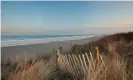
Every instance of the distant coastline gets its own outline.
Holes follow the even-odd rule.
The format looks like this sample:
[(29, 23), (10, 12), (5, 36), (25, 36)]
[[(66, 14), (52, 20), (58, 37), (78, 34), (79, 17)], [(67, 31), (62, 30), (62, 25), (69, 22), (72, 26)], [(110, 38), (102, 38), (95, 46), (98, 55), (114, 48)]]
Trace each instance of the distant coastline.
[(75, 40), (85, 39), (88, 38), (96, 36), (99, 36), (97, 35), (5, 35), (7, 36), (2, 36), (1, 38), (2, 42), (1, 40), (2, 44), (1, 47), (14, 46), (24, 45), (35, 44), (46, 43), (60, 41)]

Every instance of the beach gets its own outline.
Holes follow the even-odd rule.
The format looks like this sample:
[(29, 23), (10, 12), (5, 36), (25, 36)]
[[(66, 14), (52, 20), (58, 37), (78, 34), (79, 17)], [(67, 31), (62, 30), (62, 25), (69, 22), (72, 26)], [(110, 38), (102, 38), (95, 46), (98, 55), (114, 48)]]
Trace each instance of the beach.
[(53, 49), (55, 49), (61, 46), (62, 48), (63, 53), (65, 53), (70, 50), (73, 45), (75, 44), (79, 45), (77, 44), (84, 44), (97, 39), (100, 37), (91, 37), (91, 38), (76, 40), (74, 40), (60, 41), (45, 43), (36, 44), (22, 45), (14, 46), (2, 47), (1, 50), (1, 55), (2, 59), (4, 59), (10, 57), (14, 59), (16, 56), (24, 56), (26, 52), (26, 55), (31, 56), (38, 56), (45, 55), (49, 55), (53, 54)]

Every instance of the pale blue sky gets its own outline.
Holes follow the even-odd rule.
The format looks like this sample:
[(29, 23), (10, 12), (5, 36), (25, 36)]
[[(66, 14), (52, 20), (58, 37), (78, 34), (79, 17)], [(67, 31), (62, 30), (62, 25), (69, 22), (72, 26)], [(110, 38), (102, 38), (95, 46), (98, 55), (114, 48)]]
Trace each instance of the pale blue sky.
[(26, 1), (20, 2), (15, 1), (9, 2), (10, 1), (6, 2), (2, 2), (2, 11), (1, 9), (2, 15), (1, 14), (2, 20), (2, 32), (3, 36), (5, 33), (6, 35), (13, 34), (92, 34), (109, 33), (121, 31), (132, 31), (133, 29), (133, 1), (131, 2), (125, 2), (127, 1), (121, 2), (101, 2), (97, 2), (93, 1), (93, 2), (90, 1), (86, 2), (81, 1), (73, 2), (75, 1), (65, 2), (66, 1), (58, 2), (45, 2), (47, 1), (31, 2)]

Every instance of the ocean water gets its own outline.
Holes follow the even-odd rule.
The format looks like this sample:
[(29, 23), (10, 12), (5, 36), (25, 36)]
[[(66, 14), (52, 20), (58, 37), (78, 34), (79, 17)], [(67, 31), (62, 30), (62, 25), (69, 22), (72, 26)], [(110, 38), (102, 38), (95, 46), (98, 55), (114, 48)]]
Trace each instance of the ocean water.
[(89, 38), (97, 35), (7, 35), (5, 36), (1, 36), (1, 47), (12, 46), (23, 45), (34, 44), (45, 43), (59, 41), (74, 40), (82, 39)]

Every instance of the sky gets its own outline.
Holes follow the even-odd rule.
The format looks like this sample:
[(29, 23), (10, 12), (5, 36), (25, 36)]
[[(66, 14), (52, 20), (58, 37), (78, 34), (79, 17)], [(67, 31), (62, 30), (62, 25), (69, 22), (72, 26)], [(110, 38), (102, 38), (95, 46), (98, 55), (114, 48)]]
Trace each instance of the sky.
[(2, 25), (1, 29), (2, 35), (16, 35), (20, 34), (24, 35), (31, 34), (35, 35), (38, 34), (45, 34), (43, 35), (52, 34), (65, 34), (75, 34), (105, 34), (117, 32), (122, 32), (133, 31), (133, 1), (131, 2), (125, 2), (127, 1), (122, 2), (112, 1), (113, 2), (105, 1), (107, 2), (101, 1), (98, 2), (94, 1), (56, 1), (58, 2), (50, 1), (32, 1), (34, 2), (28, 1), (2, 1), (1, 4), (1, 21)]

